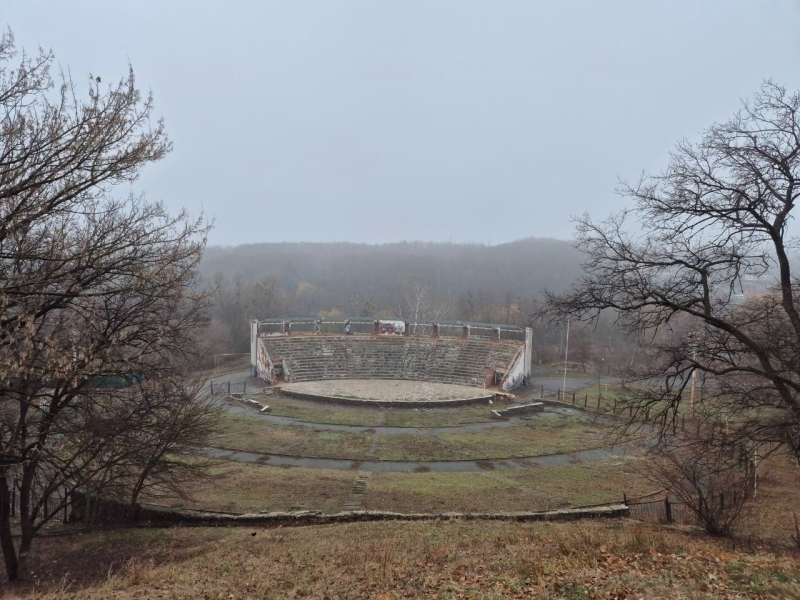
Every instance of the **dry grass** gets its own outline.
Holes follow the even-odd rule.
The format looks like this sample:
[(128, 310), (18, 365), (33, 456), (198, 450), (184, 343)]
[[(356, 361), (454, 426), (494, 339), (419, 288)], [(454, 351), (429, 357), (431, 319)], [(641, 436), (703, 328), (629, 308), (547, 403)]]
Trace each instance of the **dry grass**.
[(433, 409), (387, 409), (384, 425), (399, 427), (448, 427), (472, 423), (487, 422), (491, 420), (490, 410), (498, 405), (491, 406), (484, 404), (475, 406)]
[(372, 439), (372, 434), (346, 433), (322, 431), (306, 427), (297, 427), (272, 424), (256, 417), (248, 417), (228, 414), (220, 421), (219, 432), (211, 440), (212, 445), (219, 447), (266, 453), (289, 454), (295, 456), (313, 456), (352, 459), (364, 458)]
[(377, 456), (380, 460), (409, 461), (452, 460), (458, 460), (467, 457), (450, 446), (440, 440), (439, 436), (426, 434), (382, 434), (378, 440)]
[(611, 502), (622, 502), (623, 491), (630, 498), (654, 491), (654, 486), (635, 471), (629, 459), (615, 459), (611, 460), (556, 467), (548, 467), (500, 472), (495, 475), (514, 483), (534, 489), (575, 506), (581, 506)]
[(481, 512), (531, 510), (545, 510), (569, 505), (576, 506), (622, 501), (623, 491), (632, 497), (653, 491), (653, 485), (634, 472), (628, 460), (613, 460), (556, 467), (539, 467), (478, 473), (411, 473), (375, 474), (369, 479), (363, 507), (368, 509), (407, 512)]
[(285, 468), (237, 463), (221, 463), (211, 471), (209, 480), (193, 486), (187, 500), (173, 502), (170, 507), (243, 513), (264, 511), (301, 510), (320, 510), (327, 513), (339, 512), (356, 477), (356, 472), (298, 468)]
[[(615, 441), (612, 429), (606, 425), (575, 417), (538, 418), (525, 425), (468, 433), (448, 433), (435, 435), (427, 433), (381, 434), (378, 442), (377, 457), (384, 460), (436, 461), (503, 458), (554, 454), (607, 445)], [(211, 440), (214, 446), (257, 452), (350, 459), (365, 459), (374, 435), (369, 433), (329, 432), (301, 426), (276, 425), (255, 417), (228, 414), (220, 421), (219, 433)]]
[(413, 523), (385, 522), (275, 529), (209, 529), (129, 530), (43, 540), (34, 549), (26, 582), (3, 589), (4, 597), (17, 600), (31, 598), (131, 599), (136, 598), (261, 598), (268, 599), (315, 598), (543, 598), (797, 598), (800, 594), (800, 560), (797, 555), (779, 554), (758, 548), (737, 548), (728, 543), (674, 529), (627, 521), (607, 521), (560, 523), (518, 523), (450, 521)]
[(306, 422), (373, 427), (379, 425), (383, 422), (382, 409), (369, 407), (352, 408), (337, 406), (313, 405), (287, 397), (271, 396), (255, 396), (255, 398), (271, 407), (271, 414), (278, 416), (292, 417)]
[(319, 404), (317, 405), (287, 397), (271, 396), (253, 396), (258, 400), (270, 405), (272, 415), (296, 418), (308, 422), (373, 427), (381, 425), (399, 427), (447, 427), (462, 424), (490, 421), (490, 407), (486, 405), (445, 408), (416, 409), (406, 408), (351, 407)]
[(362, 507), (371, 510), (386, 510), (410, 513), (419, 512), (486, 512), (532, 510), (545, 510), (558, 507), (559, 503), (544, 495), (525, 491), (512, 481), (504, 481), (493, 474), (473, 473), (395, 473), (391, 474), (373, 474), (369, 479)]

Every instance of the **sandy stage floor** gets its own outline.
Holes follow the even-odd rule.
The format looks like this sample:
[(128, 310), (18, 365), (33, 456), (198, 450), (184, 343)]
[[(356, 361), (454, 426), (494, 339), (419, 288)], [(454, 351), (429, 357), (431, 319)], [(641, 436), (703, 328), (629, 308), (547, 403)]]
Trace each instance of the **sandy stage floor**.
[(392, 403), (456, 402), (491, 396), (491, 392), (478, 388), (438, 383), (401, 380), (328, 380), (282, 384), (280, 389), (292, 393), (334, 397), (357, 401), (370, 401)]

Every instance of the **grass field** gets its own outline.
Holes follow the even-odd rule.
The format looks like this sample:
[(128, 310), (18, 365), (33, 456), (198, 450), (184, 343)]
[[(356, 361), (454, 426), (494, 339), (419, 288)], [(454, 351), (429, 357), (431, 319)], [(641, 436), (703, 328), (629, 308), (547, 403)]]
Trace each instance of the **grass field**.
[(448, 433), (433, 435), (409, 434), (395, 434), (381, 435), (378, 444), (378, 457), (382, 460), (412, 460), (416, 461), (439, 460), (495, 459), (555, 454), (608, 445), (618, 441), (612, 428), (605, 425), (574, 417), (535, 419), (523, 425), (477, 432)]
[(357, 472), (295, 468), (285, 468), (237, 463), (230, 462), (217, 465), (211, 472), (208, 480), (192, 487), (190, 496), (186, 500), (172, 502), (169, 506), (200, 510), (210, 510), (240, 513), (250, 513), (262, 511), (307, 510), (320, 510), (327, 513), (339, 512), (356, 477)]
[[(547, 455), (607, 445), (616, 441), (612, 429), (606, 425), (575, 417), (537, 418), (523, 425), (477, 432), (460, 432), (435, 435), (423, 432), (403, 434), (381, 434), (378, 439), (377, 456), (380, 460), (403, 460), (418, 461), (488, 459)], [(330, 432), (306, 427), (271, 424), (259, 418), (227, 414), (221, 421), (218, 434), (211, 439), (214, 446), (259, 452), (350, 459), (365, 459), (373, 439), (373, 433)]]
[(559, 507), (559, 503), (545, 495), (525, 491), (513, 482), (505, 481), (489, 473), (424, 473), (396, 474), (375, 474), (370, 477), (362, 508), (369, 510), (389, 510), (409, 513), (420, 512), (483, 512), (537, 510), (546, 510)]
[(622, 501), (623, 491), (631, 498), (654, 490), (653, 485), (636, 473), (630, 465), (630, 461), (615, 460), (557, 467), (543, 467), (475, 473), (415, 473), (373, 474), (368, 481), (363, 508), (373, 510), (388, 510), (404, 512), (484, 512), (552, 509), (569, 505), (576, 506)]
[(359, 459), (364, 457), (371, 443), (372, 435), (359, 433), (319, 431), (308, 427), (297, 427), (272, 424), (258, 418), (227, 414), (220, 420), (219, 433), (212, 437), (211, 444), (219, 447), (266, 453), (289, 454), (296, 456), (311, 456)]
[(579, 600), (593, 598), (765, 598), (785, 599), (800, 597), (800, 559), (798, 555), (711, 538), (678, 529), (628, 521), (590, 521), (563, 523), (476, 522), (456, 520), (440, 522), (380, 522), (276, 529), (236, 528), (210, 528), (100, 532), (62, 538), (43, 539), (34, 546), (24, 582), (0, 590), (6, 599), (83, 599), (186, 598), (265, 599), (322, 598), (334, 599), (465, 598), (487, 599), (528, 598)]
[(400, 409), (369, 407), (352, 407), (299, 402), (295, 399), (277, 396), (256, 396), (258, 400), (269, 405), (273, 415), (296, 418), (308, 422), (372, 427), (382, 425), (400, 427), (445, 427), (468, 423), (491, 421), (489, 405), (481, 405), (447, 408), (415, 409)]

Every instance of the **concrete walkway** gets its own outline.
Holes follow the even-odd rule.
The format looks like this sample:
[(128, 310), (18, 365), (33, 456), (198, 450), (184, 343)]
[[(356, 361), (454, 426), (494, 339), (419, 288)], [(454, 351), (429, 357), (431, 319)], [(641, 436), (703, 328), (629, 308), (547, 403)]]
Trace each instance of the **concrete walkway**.
[[(583, 418), (589, 420), (597, 420), (613, 425), (616, 421), (611, 417), (584, 411), (565, 404), (547, 403), (544, 410), (531, 417), (513, 417), (503, 421), (496, 420), (450, 426), (428, 427), (409, 427), (374, 425), (370, 426), (348, 425), (304, 421), (298, 418), (263, 414), (256, 409), (233, 401), (224, 400), (221, 405), (229, 413), (255, 418), (276, 425), (303, 427), (321, 431), (349, 433), (406, 434), (429, 435), (478, 432), (517, 426), (534, 419), (569, 417)], [(249, 377), (249, 373), (245, 371), (213, 379), (215, 385), (224, 384), (228, 381), (240, 382), (246, 379), (248, 383), (248, 388), (255, 392), (266, 386), (257, 379)], [(520, 403), (536, 399), (536, 388), (533, 384), (525, 393), (519, 395)], [(300, 406), (320, 407), (325, 405), (318, 402), (293, 399), (292, 402)], [(377, 411), (382, 409), (374, 408), (362, 409), (336, 405), (337, 409), (358, 412), (365, 410)], [(265, 396), (260, 400), (265, 404), (269, 404), (269, 396)], [(487, 405), (487, 416), (491, 408)]]
[(300, 457), (208, 447), (199, 450), (208, 457), (237, 462), (286, 467), (301, 467), (318, 469), (353, 470), (376, 473), (397, 473), (430, 472), (442, 473), (457, 472), (479, 472), (497, 470), (516, 470), (534, 467), (557, 467), (624, 457), (648, 446), (647, 442), (637, 440), (631, 442), (595, 449), (543, 456), (521, 458), (441, 461), (402, 461), (354, 460), (314, 457)]
[[(555, 467), (620, 458), (650, 446), (646, 440), (634, 441), (593, 449), (543, 456), (502, 459), (435, 461), (382, 461), (366, 457), (362, 460), (315, 457), (302, 457), (210, 447), (199, 449), (204, 455), (222, 460), (283, 467), (298, 467), (339, 470), (356, 470), (363, 473), (462, 472), (481, 472), (525, 469), (534, 467)], [(543, 411), (532, 417), (513, 417), (506, 421), (490, 421), (443, 427), (408, 427), (344, 425), (303, 421), (297, 418), (262, 414), (250, 407), (225, 400), (222, 406), (230, 413), (244, 415), (278, 425), (305, 427), (320, 431), (356, 433), (372, 433), (376, 437), (387, 434), (407, 434), (430, 435), (475, 432), (519, 426), (531, 420), (563, 417), (567, 416), (616, 423), (612, 417), (585, 411), (565, 404), (548, 403)], [(250, 377), (248, 370), (213, 378), (214, 385), (247, 380), (248, 390), (255, 392), (266, 386), (260, 380)], [(535, 378), (531, 386), (517, 396), (520, 402), (537, 399), (540, 386)], [(567, 390), (571, 385), (584, 385), (588, 382), (582, 379), (572, 381), (568, 378)], [(294, 400), (298, 404), (321, 406), (315, 402)], [(264, 402), (269, 403), (269, 396), (264, 396)]]

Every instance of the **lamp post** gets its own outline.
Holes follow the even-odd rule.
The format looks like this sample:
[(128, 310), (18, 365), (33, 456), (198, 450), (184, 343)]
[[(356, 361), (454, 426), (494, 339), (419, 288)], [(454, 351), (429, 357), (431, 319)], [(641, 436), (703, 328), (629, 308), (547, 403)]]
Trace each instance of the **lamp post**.
[(570, 319), (568, 318), (566, 329), (566, 341), (565, 345), (564, 368), (564, 372), (562, 388), (562, 393), (566, 395), (566, 383), (567, 365), (569, 342), (569, 333)]

